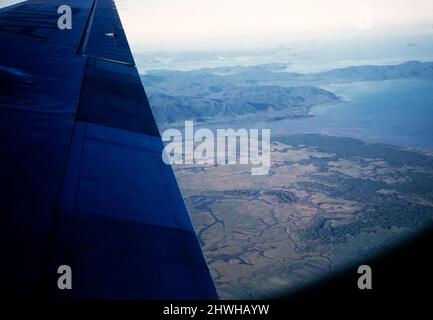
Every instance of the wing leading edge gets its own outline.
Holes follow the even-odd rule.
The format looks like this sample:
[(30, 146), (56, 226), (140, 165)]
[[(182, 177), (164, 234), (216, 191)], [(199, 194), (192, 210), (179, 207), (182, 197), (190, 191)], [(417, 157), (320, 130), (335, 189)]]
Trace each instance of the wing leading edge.
[[(215, 288), (171, 167), (164, 164), (161, 159), (162, 143), (123, 30), (114, 2), (110, 0), (85, 0), (71, 1), (73, 27), (70, 31), (57, 29), (58, 6), (68, 4), (63, 0), (32, 0), (0, 11), (0, 149), (1, 235), (2, 257), (0, 279), (0, 295), (6, 297), (33, 297), (119, 299), (217, 299)], [(57, 286), (59, 265), (70, 265), (73, 276), (73, 290), (59, 290)]]

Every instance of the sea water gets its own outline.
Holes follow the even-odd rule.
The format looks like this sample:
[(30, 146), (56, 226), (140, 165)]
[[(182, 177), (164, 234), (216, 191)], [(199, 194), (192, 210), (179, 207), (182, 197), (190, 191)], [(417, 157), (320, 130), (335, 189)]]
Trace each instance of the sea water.
[(429, 151), (433, 151), (433, 81), (421, 80), (385, 80), (383, 81), (375, 81), (325, 85), (321, 87), (341, 96), (342, 102), (336, 104), (316, 106), (311, 109), (312, 117), (261, 123), (257, 126), (264, 127), (270, 127), (274, 134), (283, 133), (290, 134), (317, 133), (357, 138), (369, 142), (378, 142)]

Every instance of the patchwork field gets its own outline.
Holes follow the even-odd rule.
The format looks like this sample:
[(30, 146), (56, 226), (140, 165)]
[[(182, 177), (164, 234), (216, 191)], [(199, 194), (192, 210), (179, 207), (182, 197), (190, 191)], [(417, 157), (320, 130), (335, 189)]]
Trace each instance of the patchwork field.
[(300, 286), (351, 263), (355, 263), (388, 248), (394, 244), (431, 223), (433, 216), (433, 156), (386, 145), (367, 144), (358, 140), (319, 135), (274, 136), (271, 151), (271, 170), (267, 176), (251, 176), (251, 167), (244, 165), (212, 166), (182, 165), (175, 166), (176, 174), (221, 298), (263, 298)]

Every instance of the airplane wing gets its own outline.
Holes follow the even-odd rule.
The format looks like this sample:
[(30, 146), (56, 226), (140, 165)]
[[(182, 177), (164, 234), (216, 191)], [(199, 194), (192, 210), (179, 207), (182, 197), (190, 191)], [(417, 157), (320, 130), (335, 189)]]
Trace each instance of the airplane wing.
[[(98, 299), (217, 299), (217, 293), (171, 167), (164, 164), (161, 157), (163, 145), (113, 0), (31, 0), (0, 10), (0, 228), (1, 239), (0, 284), (0, 297), (18, 297)], [(57, 10), (63, 4), (72, 8), (72, 29), (59, 29), (58, 20), (61, 15)], [(59, 269), (64, 264), (72, 269), (72, 289), (58, 289)]]

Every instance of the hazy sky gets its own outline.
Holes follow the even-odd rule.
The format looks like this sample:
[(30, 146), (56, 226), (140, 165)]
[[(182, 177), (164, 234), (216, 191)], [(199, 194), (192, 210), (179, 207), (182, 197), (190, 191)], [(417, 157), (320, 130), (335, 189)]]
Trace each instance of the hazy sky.
[[(348, 37), (367, 34), (372, 36), (385, 33), (409, 33), (415, 31), (433, 31), (433, 0), (230, 0), (116, 0), (123, 24), (133, 48), (140, 51), (144, 49), (180, 49), (229, 48), (282, 43), (292, 40), (309, 39), (317, 39), (327, 37)], [(19, 1), (9, 0), (0, 0), (0, 6), (11, 3)], [(65, 5), (72, 0), (64, 0)]]
[(23, 0), (0, 0), (0, 8), (13, 4), (20, 2), (23, 2)]
[(230, 46), (267, 43), (280, 41), (327, 37), (339, 37), (362, 33), (409, 32), (416, 29), (433, 29), (433, 0), (373, 0), (369, 1), (351, 0), (116, 0), (129, 39), (137, 46), (148, 48), (159, 47), (203, 47), (211, 45)]

